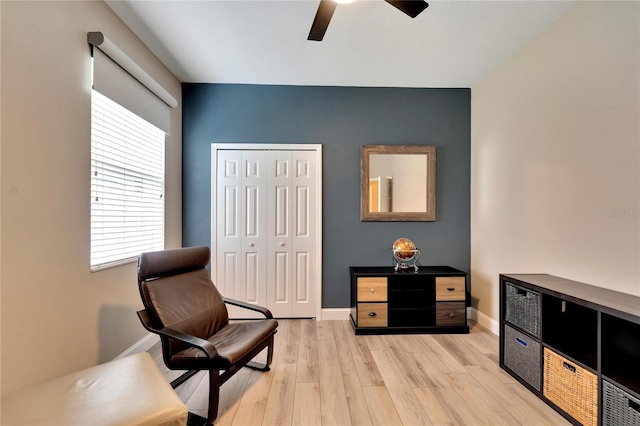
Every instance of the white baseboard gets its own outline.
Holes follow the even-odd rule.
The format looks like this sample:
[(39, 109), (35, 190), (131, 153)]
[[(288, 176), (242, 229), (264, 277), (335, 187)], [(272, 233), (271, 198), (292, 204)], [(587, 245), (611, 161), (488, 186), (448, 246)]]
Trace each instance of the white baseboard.
[(321, 316), (317, 320), (349, 320), (350, 308), (323, 308), (321, 311)]
[(468, 307), (467, 310), (467, 314), (468, 318), (476, 322), (482, 326), (486, 328), (494, 334), (499, 336), (499, 323), (495, 320), (472, 307)]
[(136, 353), (145, 352), (149, 350), (153, 345), (160, 341), (159, 336), (155, 334), (149, 333), (131, 346), (114, 359), (119, 359)]

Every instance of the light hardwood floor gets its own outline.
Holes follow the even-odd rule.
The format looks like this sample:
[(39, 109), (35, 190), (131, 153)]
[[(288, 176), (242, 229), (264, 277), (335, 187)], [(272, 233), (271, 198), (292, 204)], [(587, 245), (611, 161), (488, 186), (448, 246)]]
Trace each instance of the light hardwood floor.
[[(244, 368), (221, 387), (220, 409), (215, 425), (508, 425), (569, 425), (567, 421), (498, 367), (498, 337), (473, 322), (469, 335), (411, 335), (355, 336), (349, 321), (279, 320), (271, 370), (265, 373)], [(176, 390), (191, 411), (206, 416), (208, 386), (206, 373), (199, 373)], [(162, 363), (159, 345), (149, 350), (170, 381), (180, 373), (167, 370)]]

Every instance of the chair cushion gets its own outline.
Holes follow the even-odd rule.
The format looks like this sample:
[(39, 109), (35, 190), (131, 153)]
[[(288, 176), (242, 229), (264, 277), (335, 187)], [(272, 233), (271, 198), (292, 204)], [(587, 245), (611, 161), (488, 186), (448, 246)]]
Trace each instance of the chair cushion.
[(139, 353), (80, 371), (17, 391), (2, 397), (2, 424), (11, 425), (45, 425), (49, 426), (94, 425), (160, 425), (169, 426), (186, 424), (188, 413), (187, 408), (166, 380), (151, 357), (148, 353)]
[(212, 361), (208, 362), (203, 352), (193, 348), (186, 349), (174, 355), (172, 359), (176, 364), (185, 363), (192, 366), (194, 361), (201, 360), (213, 367), (222, 368), (227, 368), (238, 361), (252, 349), (275, 332), (278, 322), (274, 319), (267, 319), (265, 320), (256, 320), (236, 322), (229, 323), (215, 334), (207, 339), (209, 341), (216, 346), (218, 353), (218, 357)]
[(174, 275), (192, 270), (205, 268), (209, 262), (210, 258), (210, 251), (208, 247), (204, 246), (200, 247), (190, 247), (177, 249), (143, 253), (139, 258), (138, 267), (138, 282), (168, 275)]
[(205, 339), (214, 334), (228, 324), (228, 314), (226, 306), (222, 297), (211, 281), (206, 268), (143, 282), (141, 287), (145, 297), (150, 302), (148, 307), (157, 317), (161, 322), (163, 326)]

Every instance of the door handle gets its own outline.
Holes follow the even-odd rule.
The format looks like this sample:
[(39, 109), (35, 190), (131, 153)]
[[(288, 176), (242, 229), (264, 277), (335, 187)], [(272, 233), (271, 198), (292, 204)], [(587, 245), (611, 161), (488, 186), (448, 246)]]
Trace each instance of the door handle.
[(284, 242), (280, 242), (279, 245), (279, 246), (284, 247), (285, 245), (285, 243)]
[(254, 243), (249, 243), (249, 247), (254, 247)]

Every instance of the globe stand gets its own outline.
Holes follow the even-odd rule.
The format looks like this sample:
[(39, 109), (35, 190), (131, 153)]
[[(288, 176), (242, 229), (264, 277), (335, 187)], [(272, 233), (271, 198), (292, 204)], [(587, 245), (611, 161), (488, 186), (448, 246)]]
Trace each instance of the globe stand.
[[(394, 269), (396, 272), (399, 270), (403, 271), (408, 270), (412, 265), (414, 270), (414, 271), (418, 271), (417, 261), (420, 256), (420, 250), (416, 248), (412, 250), (403, 249), (403, 250), (392, 249), (393, 251), (394, 258), (396, 262)], [(407, 252), (413, 253), (410, 257), (405, 256)]]

